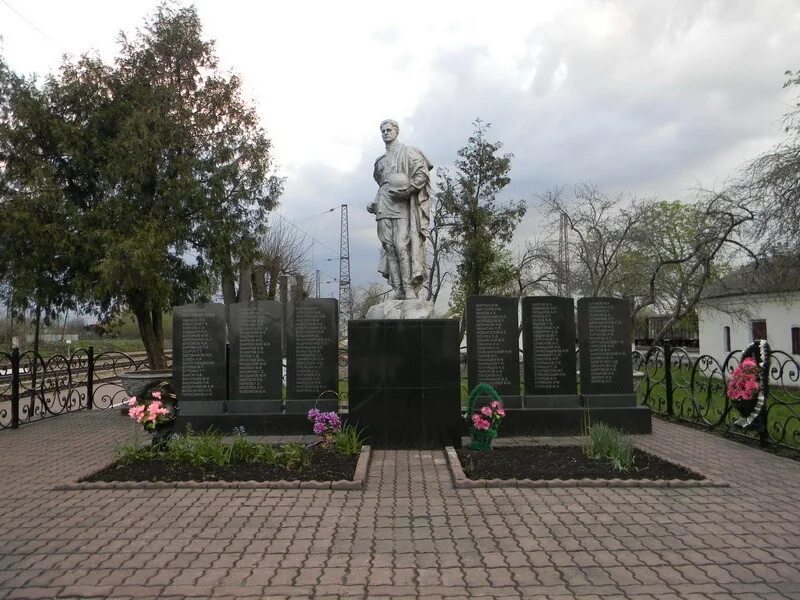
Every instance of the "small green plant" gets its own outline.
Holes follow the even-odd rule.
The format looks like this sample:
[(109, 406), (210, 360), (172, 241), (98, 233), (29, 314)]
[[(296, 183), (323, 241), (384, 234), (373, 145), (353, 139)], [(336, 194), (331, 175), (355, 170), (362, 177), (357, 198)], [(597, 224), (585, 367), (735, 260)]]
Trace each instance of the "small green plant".
[(305, 445), (296, 443), (284, 445), (281, 449), (280, 457), (279, 461), (282, 466), (288, 470), (293, 471), (302, 471), (309, 467), (311, 462), (311, 452)]
[(341, 430), (333, 434), (333, 447), (338, 453), (349, 456), (358, 454), (361, 450), (364, 440), (363, 435), (363, 430), (359, 431), (354, 425), (345, 425)]
[(608, 460), (617, 471), (628, 472), (633, 468), (634, 460), (634, 441), (619, 430), (602, 423), (591, 424), (587, 415), (584, 419), (582, 427), (585, 438), (583, 449), (584, 453), (591, 458)]
[(475, 469), (473, 458), (472, 456), (469, 456), (464, 467), (465, 475), (469, 478), (474, 473)]
[(179, 438), (170, 442), (170, 449), (177, 441), (179, 450), (178, 453), (188, 462), (194, 465), (208, 464), (212, 463), (218, 466), (224, 466), (230, 463), (230, 452), (229, 447), (222, 443), (222, 435), (215, 430), (209, 429), (208, 431), (185, 436), (182, 442)]
[(117, 453), (120, 462), (127, 463), (153, 459), (157, 453), (156, 448), (151, 445), (142, 445), (137, 441), (132, 441), (117, 448)]
[(248, 440), (243, 428), (239, 429), (234, 429), (234, 436), (233, 440), (228, 447), (229, 451), (229, 458), (228, 462), (236, 462), (253, 463), (258, 461), (262, 445)]
[(267, 465), (272, 466), (276, 465), (280, 459), (280, 451), (273, 446), (260, 443), (258, 449), (259, 451), (255, 461), (264, 463)]

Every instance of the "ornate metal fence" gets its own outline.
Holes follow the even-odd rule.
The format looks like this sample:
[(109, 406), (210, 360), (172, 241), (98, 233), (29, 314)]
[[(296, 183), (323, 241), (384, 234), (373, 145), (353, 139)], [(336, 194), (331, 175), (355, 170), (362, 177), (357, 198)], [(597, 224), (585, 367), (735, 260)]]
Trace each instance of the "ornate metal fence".
[(88, 349), (79, 349), (69, 355), (56, 354), (49, 357), (30, 351), (20, 353), (18, 349), (0, 353), (0, 431), (43, 419), (84, 409), (107, 408), (117, 405), (125, 399), (125, 393), (119, 380), (120, 373), (145, 369), (149, 367), (145, 355), (111, 351), (95, 354), (91, 345)]
[(663, 346), (653, 346), (646, 352), (634, 351), (633, 364), (637, 382), (637, 397), (640, 404), (650, 406), (653, 411), (705, 427), (755, 439), (761, 444), (800, 450), (800, 364), (796, 358), (782, 351), (770, 351), (770, 384), (763, 419), (759, 420), (756, 427), (744, 430), (732, 423), (740, 416), (725, 392), (731, 374), (740, 362), (742, 351), (738, 350), (727, 355), (721, 364), (714, 356), (704, 355), (694, 358), (684, 348), (674, 347), (666, 340)]

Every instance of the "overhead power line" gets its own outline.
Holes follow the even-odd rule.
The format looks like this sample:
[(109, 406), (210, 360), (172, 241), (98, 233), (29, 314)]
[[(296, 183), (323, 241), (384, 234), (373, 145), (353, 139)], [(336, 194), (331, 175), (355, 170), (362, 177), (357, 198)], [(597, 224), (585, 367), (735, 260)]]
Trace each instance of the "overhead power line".
[(317, 214), (306, 218), (299, 221), (297, 222), (299, 223), (303, 223), (314, 219), (331, 213), (338, 209), (340, 207), (334, 207)]
[(296, 229), (301, 233), (335, 254), (338, 255), (339, 251), (326, 244), (313, 235), (308, 231), (301, 228), (294, 222), (283, 215), (277, 214), (277, 216)]
[(13, 12), (16, 16), (37, 32), (44, 38), (48, 41), (55, 46), (58, 46), (53, 39), (34, 23), (13, 6), (6, 0), (0, 0), (0, 2)]

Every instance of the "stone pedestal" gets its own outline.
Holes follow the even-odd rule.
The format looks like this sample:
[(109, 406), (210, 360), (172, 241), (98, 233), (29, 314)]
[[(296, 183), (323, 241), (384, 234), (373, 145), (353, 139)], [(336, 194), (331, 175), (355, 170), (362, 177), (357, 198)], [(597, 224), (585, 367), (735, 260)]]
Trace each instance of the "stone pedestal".
[(459, 445), (464, 426), (460, 418), (460, 390), (458, 321), (447, 319), (357, 320), (349, 322), (349, 414), (347, 421), (364, 429), (371, 445), (378, 448), (440, 448), (446, 445)]
[(387, 300), (378, 304), (374, 305), (368, 309), (366, 319), (370, 320), (379, 319), (429, 319), (433, 316), (434, 306), (434, 302), (417, 299), (402, 299), (400, 300)]

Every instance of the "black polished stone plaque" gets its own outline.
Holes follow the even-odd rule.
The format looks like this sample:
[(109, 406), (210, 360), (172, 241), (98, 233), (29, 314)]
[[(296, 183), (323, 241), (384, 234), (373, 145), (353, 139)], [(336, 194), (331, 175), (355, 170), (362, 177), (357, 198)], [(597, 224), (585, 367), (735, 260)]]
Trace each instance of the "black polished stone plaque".
[(173, 383), (177, 396), (180, 413), (185, 416), (190, 415), (206, 415), (221, 414), (226, 396), (226, 310), (224, 305), (216, 304), (191, 304), (175, 307), (173, 311)]
[(490, 384), (502, 397), (506, 407), (521, 407), (520, 388), (519, 341), (518, 318), (518, 302), (516, 298), (493, 296), (470, 296), (467, 300), (467, 369), (468, 389), (472, 390), (479, 383)]
[(459, 321), (450, 319), (393, 320), (353, 320), (348, 323), (349, 422), (363, 430), (373, 446), (383, 448), (440, 448), (445, 445), (459, 446), (464, 425), (460, 415)]
[(339, 407), (335, 394), (338, 390), (338, 302), (334, 299), (308, 299), (290, 303), (286, 306), (287, 391), (286, 412), (305, 412), (316, 404), (320, 410), (335, 410)]
[(574, 303), (572, 298), (542, 296), (522, 298), (523, 346), (525, 381), (525, 408), (562, 407), (574, 407), (578, 405), (576, 373), (576, 347)]
[(627, 300), (612, 298), (583, 298), (578, 301), (578, 326), (579, 336), (581, 393), (587, 406), (635, 406), (632, 371), (630, 307)]
[(283, 318), (283, 307), (279, 302), (265, 301), (230, 304), (229, 309), (229, 397), (227, 407), (228, 412), (257, 414), (282, 412), (282, 362), (281, 349)]

